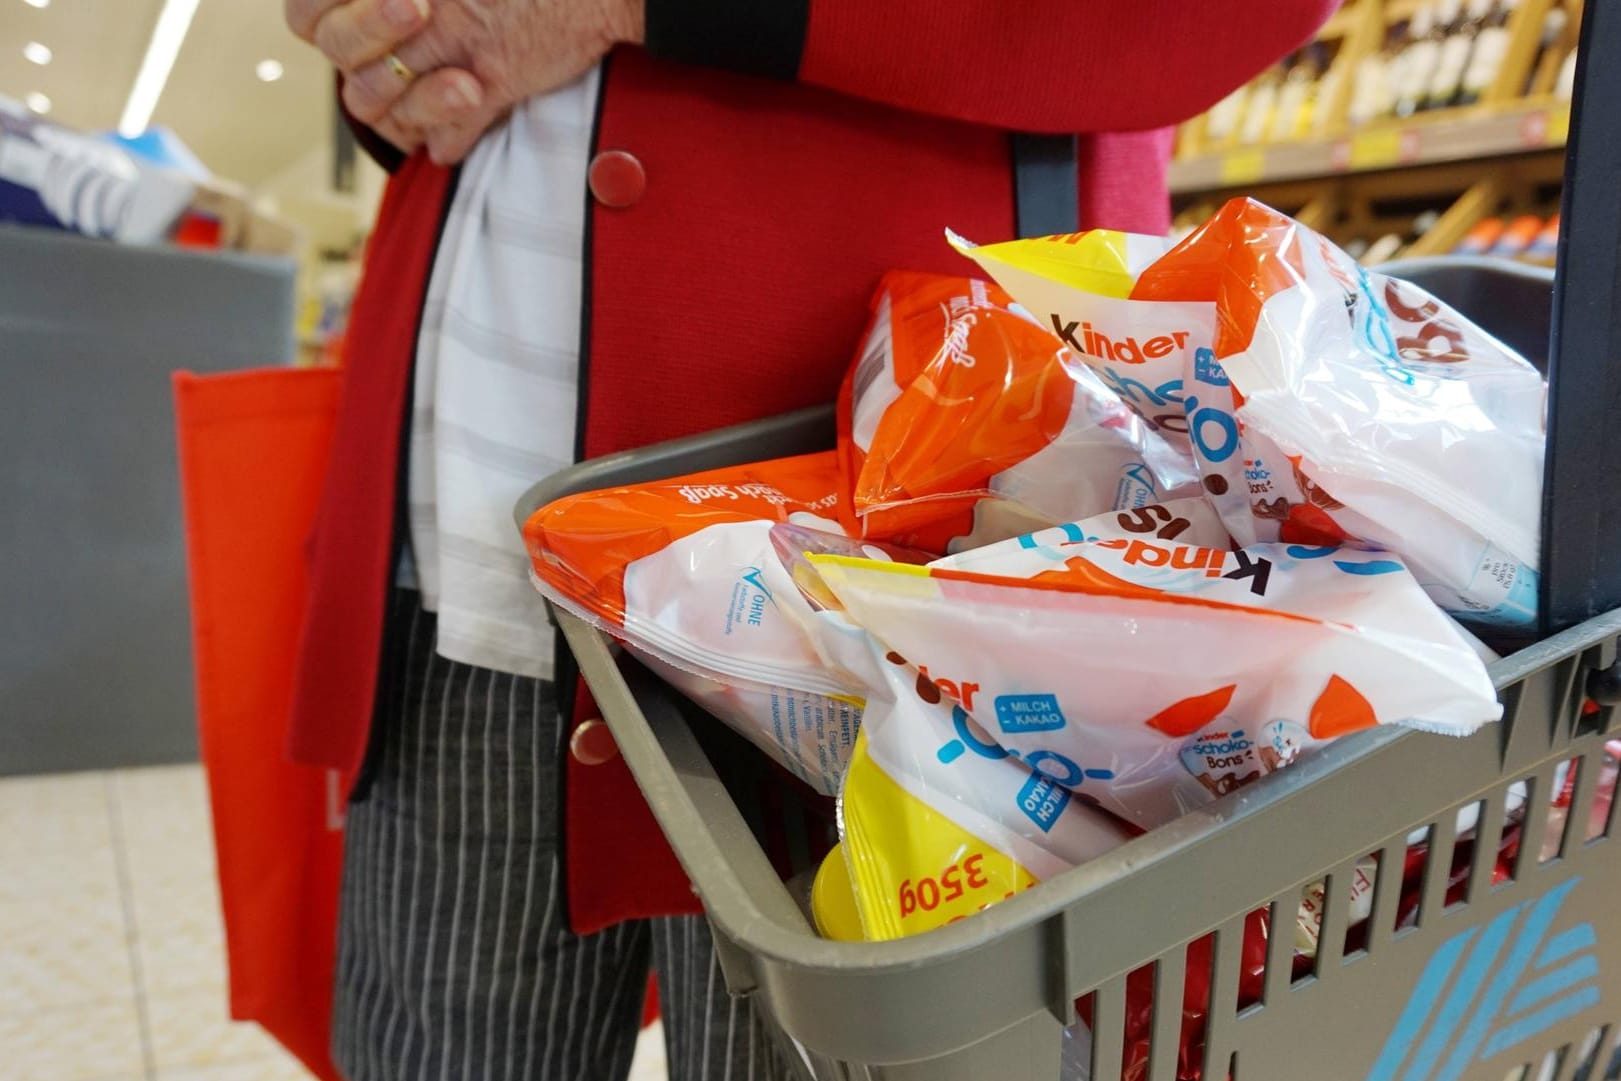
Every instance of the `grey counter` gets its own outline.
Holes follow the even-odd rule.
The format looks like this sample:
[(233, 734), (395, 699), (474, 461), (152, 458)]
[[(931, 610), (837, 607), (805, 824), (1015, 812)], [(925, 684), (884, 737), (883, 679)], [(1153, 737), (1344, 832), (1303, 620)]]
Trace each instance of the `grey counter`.
[(49, 231), (0, 226), (0, 554), (0, 775), (179, 761), (195, 758), (186, 585), (169, 375), (179, 367), (205, 372), (291, 362), (294, 350), (293, 264), (285, 260), (158, 248), (128, 248)]

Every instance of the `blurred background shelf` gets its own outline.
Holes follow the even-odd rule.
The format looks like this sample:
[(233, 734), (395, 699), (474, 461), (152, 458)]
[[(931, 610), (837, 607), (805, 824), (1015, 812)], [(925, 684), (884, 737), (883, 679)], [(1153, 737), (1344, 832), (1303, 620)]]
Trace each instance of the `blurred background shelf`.
[(1519, 102), (1505, 107), (1481, 107), (1425, 113), (1411, 120), (1369, 126), (1340, 136), (1233, 149), (1179, 158), (1171, 163), (1169, 178), (1173, 196), (1281, 182), (1408, 167), (1507, 157), (1540, 151), (1562, 154), (1569, 126), (1569, 103), (1549, 99)]
[(1287, 211), (1372, 266), (1393, 258), (1448, 254), (1488, 254), (1551, 265), (1556, 246), (1564, 148), (1570, 125), (1570, 89), (1582, 12), (1579, 0), (1349, 0), (1310, 42), (1180, 129), (1169, 178), (1178, 230), (1190, 229), (1233, 195), (1249, 195)]

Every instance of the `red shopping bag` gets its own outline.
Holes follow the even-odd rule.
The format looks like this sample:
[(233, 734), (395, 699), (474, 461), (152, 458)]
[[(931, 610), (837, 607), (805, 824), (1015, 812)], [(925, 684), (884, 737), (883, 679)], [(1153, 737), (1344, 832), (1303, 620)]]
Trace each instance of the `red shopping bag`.
[(328, 1052), (342, 845), (342, 811), (349, 780), (325, 769), (294, 765), (285, 754), (296, 646), (306, 597), (306, 547), (327, 466), (341, 377), (338, 370), (278, 368), (205, 376), (177, 372), (174, 381), (191, 599), (198, 725), (211, 799), (228, 959), (231, 1017), (257, 1022), (321, 1078), (338, 1080)]

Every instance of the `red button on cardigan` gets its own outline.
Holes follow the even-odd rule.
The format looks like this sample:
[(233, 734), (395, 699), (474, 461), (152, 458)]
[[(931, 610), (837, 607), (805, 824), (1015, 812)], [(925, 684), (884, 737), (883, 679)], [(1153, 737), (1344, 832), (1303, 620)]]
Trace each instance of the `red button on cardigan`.
[(622, 150), (610, 150), (595, 155), (588, 169), (588, 183), (593, 196), (602, 205), (613, 208), (624, 208), (632, 206), (640, 200), (646, 188), (646, 173), (641, 163), (634, 155)]

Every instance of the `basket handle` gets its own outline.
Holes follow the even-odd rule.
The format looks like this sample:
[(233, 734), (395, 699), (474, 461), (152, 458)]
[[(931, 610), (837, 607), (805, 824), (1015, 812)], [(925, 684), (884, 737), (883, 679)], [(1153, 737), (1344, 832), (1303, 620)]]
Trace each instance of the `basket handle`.
[(1079, 188), (1078, 143), (1075, 136), (1014, 133), (1011, 138), (1014, 174), (1015, 224), (1019, 238), (1029, 238), (1076, 232), (1079, 228)]
[(1621, 2), (1594, 0), (1587, 4), (1580, 36), (1575, 95), (1568, 139), (1550, 350), (1549, 414), (1542, 525), (1540, 608), (1544, 635), (1621, 606), (1621, 443), (1621, 318), (1621, 203), (1615, 188), (1621, 173), (1621, 127), (1613, 116), (1621, 88)]

